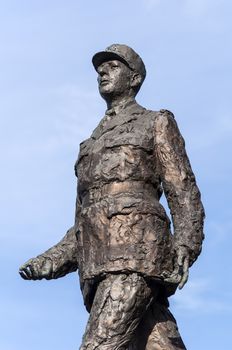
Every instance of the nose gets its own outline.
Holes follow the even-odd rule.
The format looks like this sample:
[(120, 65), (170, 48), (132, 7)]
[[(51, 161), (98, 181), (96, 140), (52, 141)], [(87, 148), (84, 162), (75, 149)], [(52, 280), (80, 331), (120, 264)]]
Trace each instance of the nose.
[(105, 64), (104, 63), (100, 65), (97, 70), (99, 75), (102, 76), (107, 73), (107, 68)]
[(103, 63), (103, 64), (100, 65), (97, 70), (98, 74), (97, 80), (99, 85), (100, 84), (101, 84), (102, 79), (106, 79), (106, 77), (108, 72), (107, 67), (107, 65)]

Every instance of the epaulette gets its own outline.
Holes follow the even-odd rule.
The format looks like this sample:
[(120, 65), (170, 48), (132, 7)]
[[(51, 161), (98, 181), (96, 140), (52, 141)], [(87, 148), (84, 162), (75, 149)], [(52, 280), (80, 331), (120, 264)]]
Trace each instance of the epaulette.
[(160, 112), (162, 114), (167, 114), (174, 119), (175, 119), (175, 118), (174, 114), (170, 111), (166, 109), (161, 109)]

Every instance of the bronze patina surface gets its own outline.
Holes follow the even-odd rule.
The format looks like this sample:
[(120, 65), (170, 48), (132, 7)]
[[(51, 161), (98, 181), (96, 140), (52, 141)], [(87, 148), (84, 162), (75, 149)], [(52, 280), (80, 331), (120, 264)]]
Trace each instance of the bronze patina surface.
[[(81, 143), (78, 159), (75, 165), (75, 171), (78, 181), (75, 223), (59, 243), (44, 253), (30, 260), (20, 268), (20, 274), (25, 279), (30, 280), (59, 278), (71, 272), (78, 270), (85, 305), (90, 315), (83, 341), (80, 349), (98, 349), (111, 350), (115, 349), (160, 350), (185, 349), (174, 318), (168, 308), (168, 297), (176, 292), (177, 287), (182, 288), (187, 281), (189, 268), (195, 261), (200, 253), (202, 244), (204, 211), (200, 198), (200, 193), (186, 153), (184, 142), (172, 113), (166, 110), (154, 111), (148, 110), (138, 104), (135, 98), (147, 74), (143, 61), (136, 52), (126, 45), (115, 44), (93, 56), (93, 63), (98, 75), (99, 92), (107, 104), (107, 112), (89, 138)], [(167, 199), (171, 214), (174, 230), (172, 235), (168, 216), (159, 201), (163, 191)]]

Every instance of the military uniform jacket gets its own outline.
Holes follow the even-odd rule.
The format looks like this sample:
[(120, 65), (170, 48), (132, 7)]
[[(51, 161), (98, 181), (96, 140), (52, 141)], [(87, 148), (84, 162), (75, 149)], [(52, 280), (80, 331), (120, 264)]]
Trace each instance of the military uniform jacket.
[[(157, 112), (146, 110), (133, 101), (116, 111), (109, 111), (94, 131), (90, 138), (81, 143), (79, 156), (75, 166), (76, 174), (78, 178), (78, 190), (76, 216), (76, 225), (78, 245), (78, 258), (79, 272), (82, 285), (86, 281), (100, 278), (108, 273), (116, 272), (137, 272), (147, 277), (165, 281), (172, 272), (176, 249), (181, 245), (187, 247), (190, 255), (190, 265), (195, 261), (200, 252), (203, 235), (202, 231), (204, 212), (200, 198), (200, 194), (186, 153), (183, 139), (171, 112), (164, 110)], [(159, 201), (163, 189), (166, 196), (170, 210), (174, 228), (173, 235), (170, 230), (170, 221)]]

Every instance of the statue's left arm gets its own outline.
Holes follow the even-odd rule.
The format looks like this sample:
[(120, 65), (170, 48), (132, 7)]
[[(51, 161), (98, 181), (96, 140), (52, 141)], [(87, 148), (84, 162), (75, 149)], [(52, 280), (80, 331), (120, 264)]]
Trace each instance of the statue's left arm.
[(155, 148), (156, 156), (158, 160), (160, 176), (162, 184), (168, 203), (170, 210), (174, 228), (174, 249), (176, 257), (176, 263), (174, 272), (170, 279), (177, 282), (181, 289), (187, 281), (188, 277), (188, 270), (197, 258), (201, 251), (202, 243), (204, 236), (203, 231), (204, 209), (201, 201), (200, 194), (188, 157), (186, 153), (184, 140), (181, 135), (172, 113), (163, 109), (157, 116), (155, 120), (154, 134), (155, 140)]

